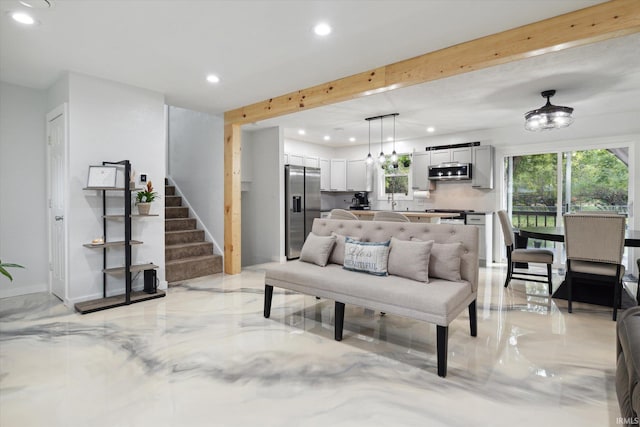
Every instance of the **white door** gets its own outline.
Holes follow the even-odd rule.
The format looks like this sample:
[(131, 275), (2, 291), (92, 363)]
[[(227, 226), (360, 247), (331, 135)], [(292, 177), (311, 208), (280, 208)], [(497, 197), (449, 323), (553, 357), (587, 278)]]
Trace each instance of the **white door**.
[(66, 159), (65, 153), (66, 123), (65, 110), (63, 106), (56, 109), (47, 115), (48, 172), (49, 214), (49, 249), (50, 271), (50, 288), (52, 293), (64, 301), (67, 299), (66, 284), (66, 231), (64, 214), (65, 200), (65, 181)]

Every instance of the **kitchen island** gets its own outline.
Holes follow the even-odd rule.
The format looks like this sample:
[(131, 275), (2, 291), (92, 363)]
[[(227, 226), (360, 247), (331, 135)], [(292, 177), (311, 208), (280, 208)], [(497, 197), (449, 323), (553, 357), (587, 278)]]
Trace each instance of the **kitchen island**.
[[(408, 217), (411, 222), (439, 223), (441, 218), (460, 218), (460, 212), (436, 212), (414, 211), (401, 211), (397, 210), (392, 212), (400, 213)], [(376, 210), (350, 210), (350, 212), (357, 216), (361, 220), (372, 220)]]

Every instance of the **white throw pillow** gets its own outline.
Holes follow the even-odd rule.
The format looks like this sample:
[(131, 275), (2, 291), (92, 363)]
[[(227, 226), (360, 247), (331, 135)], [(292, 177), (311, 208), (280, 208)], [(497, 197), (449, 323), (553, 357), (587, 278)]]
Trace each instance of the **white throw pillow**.
[(390, 241), (382, 242), (359, 242), (346, 236), (345, 241), (345, 246), (344, 263), (343, 268), (348, 270), (364, 272), (375, 275), (383, 276), (387, 276), (387, 269)]
[(429, 283), (429, 270), (431, 250), (434, 243), (434, 240), (426, 241), (404, 241), (392, 237), (390, 251), (388, 261), (388, 273), (391, 274), (426, 283)]
[(431, 256), (429, 266), (429, 276), (452, 281), (462, 281), (460, 270), (461, 266), (462, 244), (458, 242), (459, 243), (448, 243), (442, 244), (438, 243), (434, 243), (431, 250)]
[(312, 263), (323, 267), (326, 266), (331, 252), (336, 241), (336, 236), (319, 236), (310, 232), (305, 241), (300, 254), (300, 261)]

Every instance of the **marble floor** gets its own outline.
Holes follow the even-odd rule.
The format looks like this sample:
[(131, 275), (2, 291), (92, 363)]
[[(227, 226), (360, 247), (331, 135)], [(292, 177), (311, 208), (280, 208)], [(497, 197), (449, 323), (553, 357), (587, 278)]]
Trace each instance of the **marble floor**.
[(436, 375), (435, 325), (347, 306), (343, 342), (333, 340), (333, 302), (275, 289), (271, 319), (262, 317), (263, 274), (258, 267), (234, 276), (217, 275), (172, 286), (165, 298), (85, 315), (76, 314), (46, 293), (0, 300), (0, 426), (52, 426), (500, 426), (615, 426), (619, 412), (614, 388), (615, 362), (615, 324), (611, 319), (611, 308), (575, 303), (573, 315), (567, 314), (566, 301), (548, 298), (544, 285), (515, 280), (509, 289), (503, 288), (504, 266), (482, 268), (478, 310), (478, 337), (470, 337), (466, 312), (450, 325), (448, 376), (442, 379)]

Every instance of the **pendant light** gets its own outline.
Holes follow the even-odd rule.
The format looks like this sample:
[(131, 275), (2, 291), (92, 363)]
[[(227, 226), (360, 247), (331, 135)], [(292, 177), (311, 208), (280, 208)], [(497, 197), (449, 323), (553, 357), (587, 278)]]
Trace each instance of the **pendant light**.
[(572, 112), (573, 112), (573, 108), (561, 106), (555, 106), (550, 103), (550, 98), (554, 96), (556, 91), (554, 90), (547, 90), (542, 92), (541, 93), (542, 97), (546, 98), (547, 102), (543, 107), (530, 111), (525, 114), (525, 129), (531, 131), (537, 131), (555, 129), (566, 127), (570, 125), (573, 121)]
[(381, 116), (380, 119), (381, 128), (380, 139), (380, 143), (381, 151), (378, 158), (379, 163), (382, 164), (385, 162), (385, 157), (382, 146), (383, 144), (383, 121)]
[(369, 151), (366, 159), (366, 163), (367, 165), (371, 165), (373, 162), (374, 161), (372, 156), (371, 153), (371, 122), (372, 121), (368, 120), (369, 128)]
[(396, 117), (397, 113), (393, 115), (393, 151), (391, 156), (391, 160), (394, 168), (398, 168), (398, 157), (395, 148), (395, 133)]

